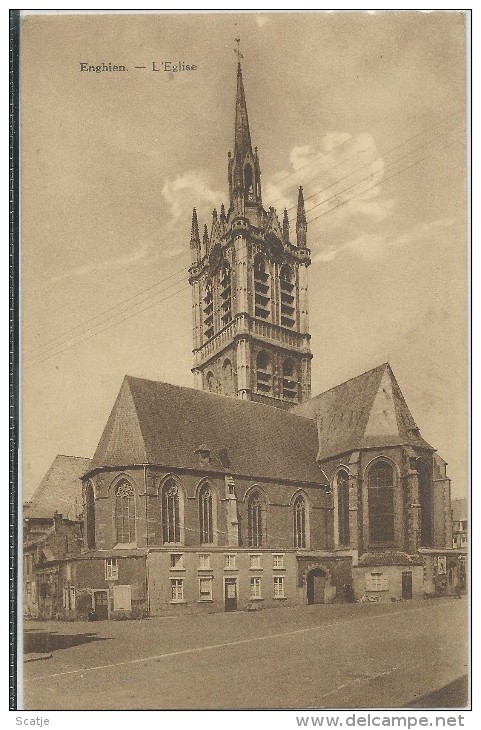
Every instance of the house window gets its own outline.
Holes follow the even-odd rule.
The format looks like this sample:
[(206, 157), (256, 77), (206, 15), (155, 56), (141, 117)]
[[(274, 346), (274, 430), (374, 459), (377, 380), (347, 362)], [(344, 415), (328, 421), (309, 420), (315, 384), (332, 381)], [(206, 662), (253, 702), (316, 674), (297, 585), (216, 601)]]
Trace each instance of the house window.
[(171, 602), (184, 602), (184, 580), (176, 578), (177, 579), (171, 579)]
[(90, 480), (86, 484), (85, 500), (86, 498), (86, 525), (87, 549), (95, 549), (95, 499), (93, 486)]
[(130, 544), (135, 542), (135, 504), (134, 491), (132, 486), (126, 479), (122, 479), (117, 485), (115, 495), (115, 514), (116, 540), (117, 544)]
[(225, 561), (224, 565), (225, 569), (229, 570), (233, 570), (236, 569), (236, 555), (234, 554), (226, 554), (225, 557)]
[(165, 484), (162, 491), (162, 513), (163, 543), (180, 543), (180, 514), (179, 491), (177, 486), (173, 479), (169, 479)]
[(173, 570), (184, 570), (183, 558), (183, 554), (179, 554), (175, 553), (170, 555), (170, 569)]
[(261, 569), (261, 555), (259, 554), (254, 554), (250, 555), (250, 569)]
[(199, 580), (199, 600), (204, 601), (212, 601), (212, 589), (213, 581), (212, 577), (200, 577)]
[(258, 353), (256, 360), (256, 388), (258, 392), (268, 395), (272, 392), (272, 376), (273, 372), (272, 368), (272, 364), (267, 354), (263, 351)]
[(394, 469), (390, 464), (384, 461), (378, 461), (370, 468), (368, 478), (368, 489), (369, 521), (370, 542), (373, 544), (392, 544), (394, 541)]
[(261, 496), (258, 492), (254, 492), (250, 497), (248, 503), (248, 541), (250, 547), (261, 547), (263, 540), (263, 505)]
[(212, 492), (208, 485), (204, 485), (201, 490), (199, 496), (199, 511), (200, 533), (200, 540), (201, 544), (206, 543), (210, 544), (213, 543), (213, 505)]
[(118, 580), (118, 562), (116, 558), (109, 558), (105, 560), (105, 580)]
[(366, 591), (385, 591), (389, 589), (388, 580), (388, 576), (382, 572), (376, 572), (367, 573), (365, 577), (366, 587)]
[(250, 580), (250, 599), (261, 599), (261, 577), (252, 577)]
[(338, 544), (347, 546), (350, 542), (349, 519), (349, 479), (347, 471), (341, 470), (337, 475), (337, 496), (338, 518)]
[(285, 594), (284, 585), (285, 585), (284, 576), (274, 576), (274, 598), (284, 598)]
[(284, 555), (282, 554), (274, 554), (273, 557), (273, 569), (284, 569)]
[(302, 496), (298, 496), (294, 503), (294, 547), (299, 548), (306, 548), (306, 506), (304, 498)]
[(209, 570), (211, 569), (210, 560), (210, 554), (199, 554), (199, 569), (202, 570)]
[(131, 585), (117, 585), (113, 587), (113, 610), (131, 611)]

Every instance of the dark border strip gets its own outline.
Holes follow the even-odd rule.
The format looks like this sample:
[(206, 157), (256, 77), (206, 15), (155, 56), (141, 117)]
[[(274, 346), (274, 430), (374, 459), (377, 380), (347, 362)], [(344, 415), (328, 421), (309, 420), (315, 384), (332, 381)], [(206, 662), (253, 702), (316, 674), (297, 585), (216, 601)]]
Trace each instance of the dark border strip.
[(18, 579), (18, 499), (19, 495), (18, 474), (19, 420), (19, 76), (20, 10), (10, 10), (9, 15), (9, 115), (10, 149), (9, 160), (10, 168), (9, 191), (9, 306), (10, 310), (9, 335), (10, 342), (9, 365), (9, 455), (10, 479), (9, 502), (9, 601), (10, 641), (9, 710), (17, 710), (17, 650), (18, 628), (17, 624), (18, 612), (17, 601)]

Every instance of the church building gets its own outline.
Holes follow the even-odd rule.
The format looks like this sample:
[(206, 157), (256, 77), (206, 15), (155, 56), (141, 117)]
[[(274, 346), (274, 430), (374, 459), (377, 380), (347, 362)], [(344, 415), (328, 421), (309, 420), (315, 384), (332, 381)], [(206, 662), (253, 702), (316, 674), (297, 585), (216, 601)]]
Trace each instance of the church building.
[(452, 547), (450, 486), (445, 463), (422, 437), (387, 362), (312, 398), (308, 289), (309, 252), (303, 190), (299, 189), (295, 227), (285, 210), (280, 220), (274, 208), (263, 208), (259, 153), (252, 145), (240, 62), (237, 69), (234, 146), (228, 157), (229, 201), (213, 212), (211, 226), (200, 228), (195, 208), (191, 223), (189, 280), (192, 288), (194, 389), (126, 376), (93, 458), (83, 478), (83, 551), (72, 559), (69, 573), (76, 585), (77, 615), (113, 618), (186, 612), (217, 611), (343, 601), (411, 599), (436, 588), (426, 585), (426, 560), (435, 573), (439, 557)]

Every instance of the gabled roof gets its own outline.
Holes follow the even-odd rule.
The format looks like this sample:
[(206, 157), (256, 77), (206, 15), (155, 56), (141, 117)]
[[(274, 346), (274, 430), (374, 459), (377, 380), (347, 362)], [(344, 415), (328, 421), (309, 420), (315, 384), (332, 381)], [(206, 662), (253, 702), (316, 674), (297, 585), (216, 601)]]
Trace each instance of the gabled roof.
[(57, 455), (31, 499), (30, 503), (24, 510), (24, 518), (51, 519), (55, 512), (62, 514), (64, 518), (76, 519), (82, 510), (82, 487), (81, 478), (88, 468), (90, 463), (89, 459), (80, 457)]
[(406, 444), (433, 449), (420, 435), (414, 420), (388, 363), (385, 363), (345, 382), (293, 408), (293, 412), (317, 420), (319, 447), (318, 460), (322, 461), (333, 456), (362, 448)]
[[(269, 406), (169, 384), (126, 376), (90, 466), (91, 470), (101, 467), (127, 466), (133, 464), (147, 464), (200, 470), (199, 447), (206, 444), (212, 451), (211, 470), (261, 478), (327, 484), (326, 478), (316, 462), (318, 442), (316, 424), (310, 419)], [(219, 455), (222, 449), (227, 450), (228, 468), (224, 468)]]

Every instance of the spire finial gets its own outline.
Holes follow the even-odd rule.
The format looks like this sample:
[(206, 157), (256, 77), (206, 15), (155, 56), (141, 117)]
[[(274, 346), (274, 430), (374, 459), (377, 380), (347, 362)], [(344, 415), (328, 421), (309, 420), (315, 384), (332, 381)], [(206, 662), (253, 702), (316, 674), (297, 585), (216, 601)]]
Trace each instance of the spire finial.
[[(252, 153), (252, 149), (246, 103), (240, 59), (242, 55), (238, 47), (235, 51), (238, 55), (239, 61), (238, 63), (237, 78), (235, 126), (235, 133), (234, 156), (239, 155), (243, 160), (248, 152)], [(235, 41), (240, 43), (240, 38)]]
[(284, 210), (282, 227), (283, 237), (284, 243), (289, 243), (289, 234), (290, 236), (289, 225), (288, 212), (286, 208)]
[(296, 226), (297, 240), (297, 244), (299, 248), (306, 248), (307, 244), (307, 224), (302, 186), (300, 186), (298, 195), (297, 216)]
[(240, 68), (240, 62), (244, 57), (241, 51), (240, 50), (240, 38), (235, 38), (235, 41), (237, 45), (237, 48), (233, 49), (236, 54), (238, 58), (238, 65)]
[(200, 242), (199, 232), (198, 225), (198, 221), (196, 209), (194, 206), (193, 211), (192, 217), (191, 234), (191, 242), (196, 243)]

